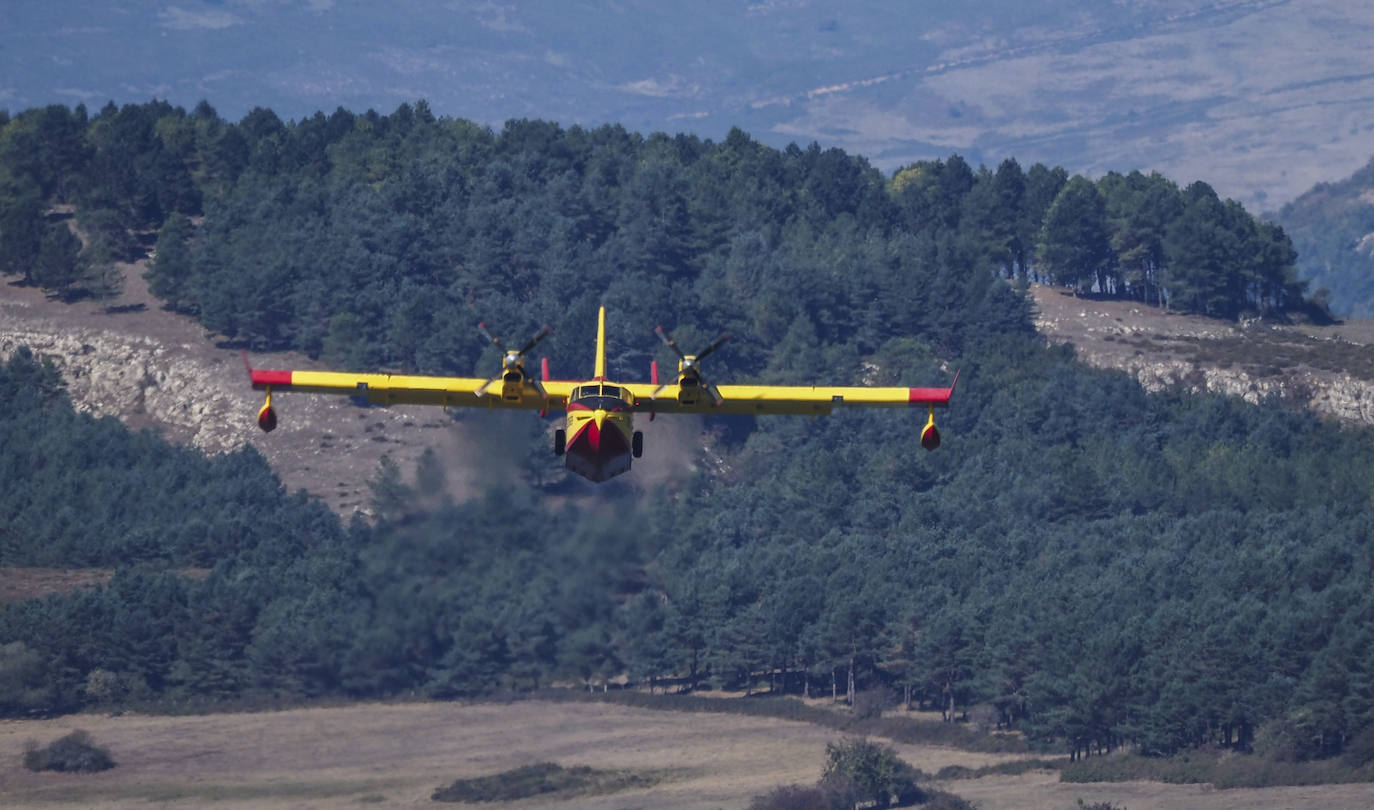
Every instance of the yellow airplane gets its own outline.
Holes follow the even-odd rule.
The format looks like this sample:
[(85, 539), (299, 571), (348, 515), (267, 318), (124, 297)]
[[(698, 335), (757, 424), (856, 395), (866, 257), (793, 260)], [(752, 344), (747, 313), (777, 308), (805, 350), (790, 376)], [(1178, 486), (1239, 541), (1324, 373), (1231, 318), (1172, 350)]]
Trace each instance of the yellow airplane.
[(919, 440), (924, 449), (933, 450), (941, 444), (933, 410), (948, 406), (959, 374), (948, 388), (830, 386), (713, 385), (702, 376), (700, 362), (729, 339), (725, 334), (695, 355), (685, 354), (660, 325), (655, 332), (679, 357), (677, 377), (660, 383), (656, 361), (652, 363), (650, 383), (609, 382), (606, 371), (605, 307), (599, 310), (594, 376), (587, 381), (550, 380), (547, 359), (543, 358), (541, 379), (535, 380), (524, 368), (524, 357), (552, 331), (547, 325), (520, 350), (509, 350), (480, 323), (477, 329), (503, 352), (502, 374), (491, 379), (420, 376), (388, 374), (249, 369), (253, 389), (266, 391), (266, 400), (258, 414), (258, 425), (267, 433), (278, 425), (271, 394), (284, 391), (362, 396), (375, 405), (410, 404), (517, 409), (566, 412), (565, 425), (554, 433), (554, 454), (565, 458), (566, 469), (597, 483), (626, 472), (643, 451), (643, 434), (632, 427), (634, 413), (648, 413), (651, 420), (659, 413), (738, 414), (829, 414), (834, 407), (894, 407), (927, 406), (929, 416)]

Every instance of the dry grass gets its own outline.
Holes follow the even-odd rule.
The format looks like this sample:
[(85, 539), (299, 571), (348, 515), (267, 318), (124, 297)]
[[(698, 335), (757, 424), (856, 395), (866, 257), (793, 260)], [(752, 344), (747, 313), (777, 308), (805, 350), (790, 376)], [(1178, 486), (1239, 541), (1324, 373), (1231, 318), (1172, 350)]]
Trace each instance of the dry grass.
[(68, 569), (2, 566), (0, 570), (0, 604), (41, 597), (56, 593), (65, 593), (82, 588), (103, 585), (113, 577), (113, 569), (94, 568)]
[[(0, 566), (0, 604), (20, 601), (107, 584), (114, 577), (114, 569), (102, 568), (57, 568)], [(202, 568), (177, 569), (177, 573), (189, 579), (202, 580), (208, 577), (210, 570)]]
[[(811, 784), (819, 777), (830, 731), (810, 725), (763, 718), (653, 711), (602, 704), (522, 702), (507, 705), (431, 703), (371, 704), (262, 713), (172, 717), (86, 715), (53, 720), (0, 722), (0, 806), (16, 810), (143, 806), (269, 810), (281, 808), (432, 807), (431, 793), (456, 779), (491, 774), (539, 761), (664, 774), (656, 786), (603, 796), (521, 801), (518, 807), (569, 810), (615, 806), (670, 809), (743, 808), (751, 798), (784, 783)], [(1064, 810), (1077, 800), (1109, 801), (1132, 810), (1374, 806), (1374, 784), (1216, 792), (1204, 786), (1139, 783), (1096, 785), (1059, 784), (1056, 774), (1043, 772), (953, 781), (940, 787), (977, 801), (984, 810), (1011, 808)], [(25, 740), (48, 742), (79, 726), (110, 751), (120, 766), (101, 775), (31, 774), (20, 763)], [(928, 746), (897, 745), (900, 756), (929, 773), (951, 764), (978, 767), (1017, 757), (972, 753)]]

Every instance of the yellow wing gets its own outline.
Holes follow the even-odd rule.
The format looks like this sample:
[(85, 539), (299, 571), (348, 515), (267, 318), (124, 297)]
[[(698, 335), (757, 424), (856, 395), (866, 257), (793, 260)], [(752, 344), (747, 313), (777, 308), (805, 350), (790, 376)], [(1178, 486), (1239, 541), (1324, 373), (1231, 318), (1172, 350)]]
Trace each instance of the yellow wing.
[(663, 386), (641, 383), (627, 385), (636, 398), (636, 411), (662, 413), (745, 414), (827, 414), (837, 407), (947, 407), (955, 387), (942, 388), (831, 386), (717, 385), (720, 398), (718, 403), (702, 388), (694, 401), (679, 400), (679, 388), (674, 385)]
[(563, 408), (574, 383), (566, 381), (528, 381), (512, 385), (503, 384), (501, 380), (367, 373), (250, 369), (253, 388), (271, 393), (290, 391), (364, 397), (368, 402), (381, 405), (404, 404), (543, 410)]

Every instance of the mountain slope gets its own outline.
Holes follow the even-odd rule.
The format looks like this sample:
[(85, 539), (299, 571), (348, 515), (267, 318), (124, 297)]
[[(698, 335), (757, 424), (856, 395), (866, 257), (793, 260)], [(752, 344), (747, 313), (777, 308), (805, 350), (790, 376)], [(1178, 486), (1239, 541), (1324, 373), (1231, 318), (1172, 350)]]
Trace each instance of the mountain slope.
[(1165, 0), (1128, 4), (1071, 0), (1037, 5), (998, 0), (973, 6), (882, 2), (854, 6), (827, 0), (780, 0), (743, 4), (714, 0), (682, 7), (651, 3), (585, 4), (569, 15), (563, 3), (403, 2), (377, 6), (347, 2), (139, 4), (129, 7), (65, 0), (10, 8), (0, 42), (0, 103), (13, 110), (50, 103), (99, 105), (165, 98), (189, 108), (205, 98), (234, 120), (261, 104), (295, 120), (338, 107), (391, 111), (401, 102), (427, 98), (435, 112), (499, 125), (510, 117), (540, 117), (587, 125), (616, 122), (638, 131), (689, 131), (717, 139), (737, 125), (776, 147), (813, 141), (865, 155), (883, 169), (959, 150), (973, 163), (995, 164), (1008, 155), (1095, 175), (1109, 170), (1156, 169), (1175, 177), (1207, 177), (1224, 196), (1272, 206), (1355, 168), (1367, 157), (1374, 84), (1366, 43), (1374, 36), (1374, 6), (1330, 0)]
[[(48, 298), (39, 290), (5, 283), (0, 301), (0, 355), (7, 357), (18, 345), (28, 345), (38, 355), (52, 359), (63, 373), (70, 396), (79, 410), (117, 417), (132, 428), (153, 428), (169, 438), (215, 455), (251, 443), (265, 456), (289, 490), (306, 489), (343, 515), (367, 509), (371, 491), (367, 484), (384, 453), (410, 471), (425, 447), (449, 448), (452, 424), (439, 413), (410, 408), (362, 409), (332, 398), (276, 404), (283, 414), (280, 428), (268, 438), (257, 430), (254, 419), (261, 395), (251, 390), (237, 350), (222, 348), (192, 320), (162, 310), (160, 303), (146, 292), (141, 263), (124, 265), (125, 291), (108, 308), (89, 302), (66, 304)], [(307, 365), (307, 358), (282, 355), (258, 357), (259, 364)], [(456, 478), (454, 494), (461, 494), (462, 478)]]
[(1354, 319), (1334, 326), (1293, 326), (1252, 321), (1239, 324), (1201, 317), (1174, 314), (1128, 302), (1079, 298), (1059, 288), (1033, 284), (1031, 291), (1036, 307), (1036, 327), (1049, 342), (1072, 344), (1080, 361), (1097, 368), (1124, 370), (1152, 392), (1178, 385), (1189, 391), (1218, 393), (1258, 404), (1271, 398), (1351, 425), (1374, 425), (1374, 335), (1374, 322)]
[(1319, 184), (1282, 208), (1276, 218), (1288, 233), (1299, 255), (1298, 266), (1300, 277), (1309, 280), (1311, 290), (1328, 289), (1331, 310), (1336, 314), (1367, 318), (1374, 317), (1374, 159), (1363, 168), (1340, 182)]

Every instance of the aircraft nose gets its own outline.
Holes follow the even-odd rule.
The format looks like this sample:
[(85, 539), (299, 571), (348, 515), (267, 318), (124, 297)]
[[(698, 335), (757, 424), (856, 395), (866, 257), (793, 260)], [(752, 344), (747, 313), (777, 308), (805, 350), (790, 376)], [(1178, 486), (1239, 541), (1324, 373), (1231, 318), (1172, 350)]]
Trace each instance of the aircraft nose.
[(593, 418), (596, 428), (600, 431), (607, 416), (607, 410), (598, 409), (594, 411)]

